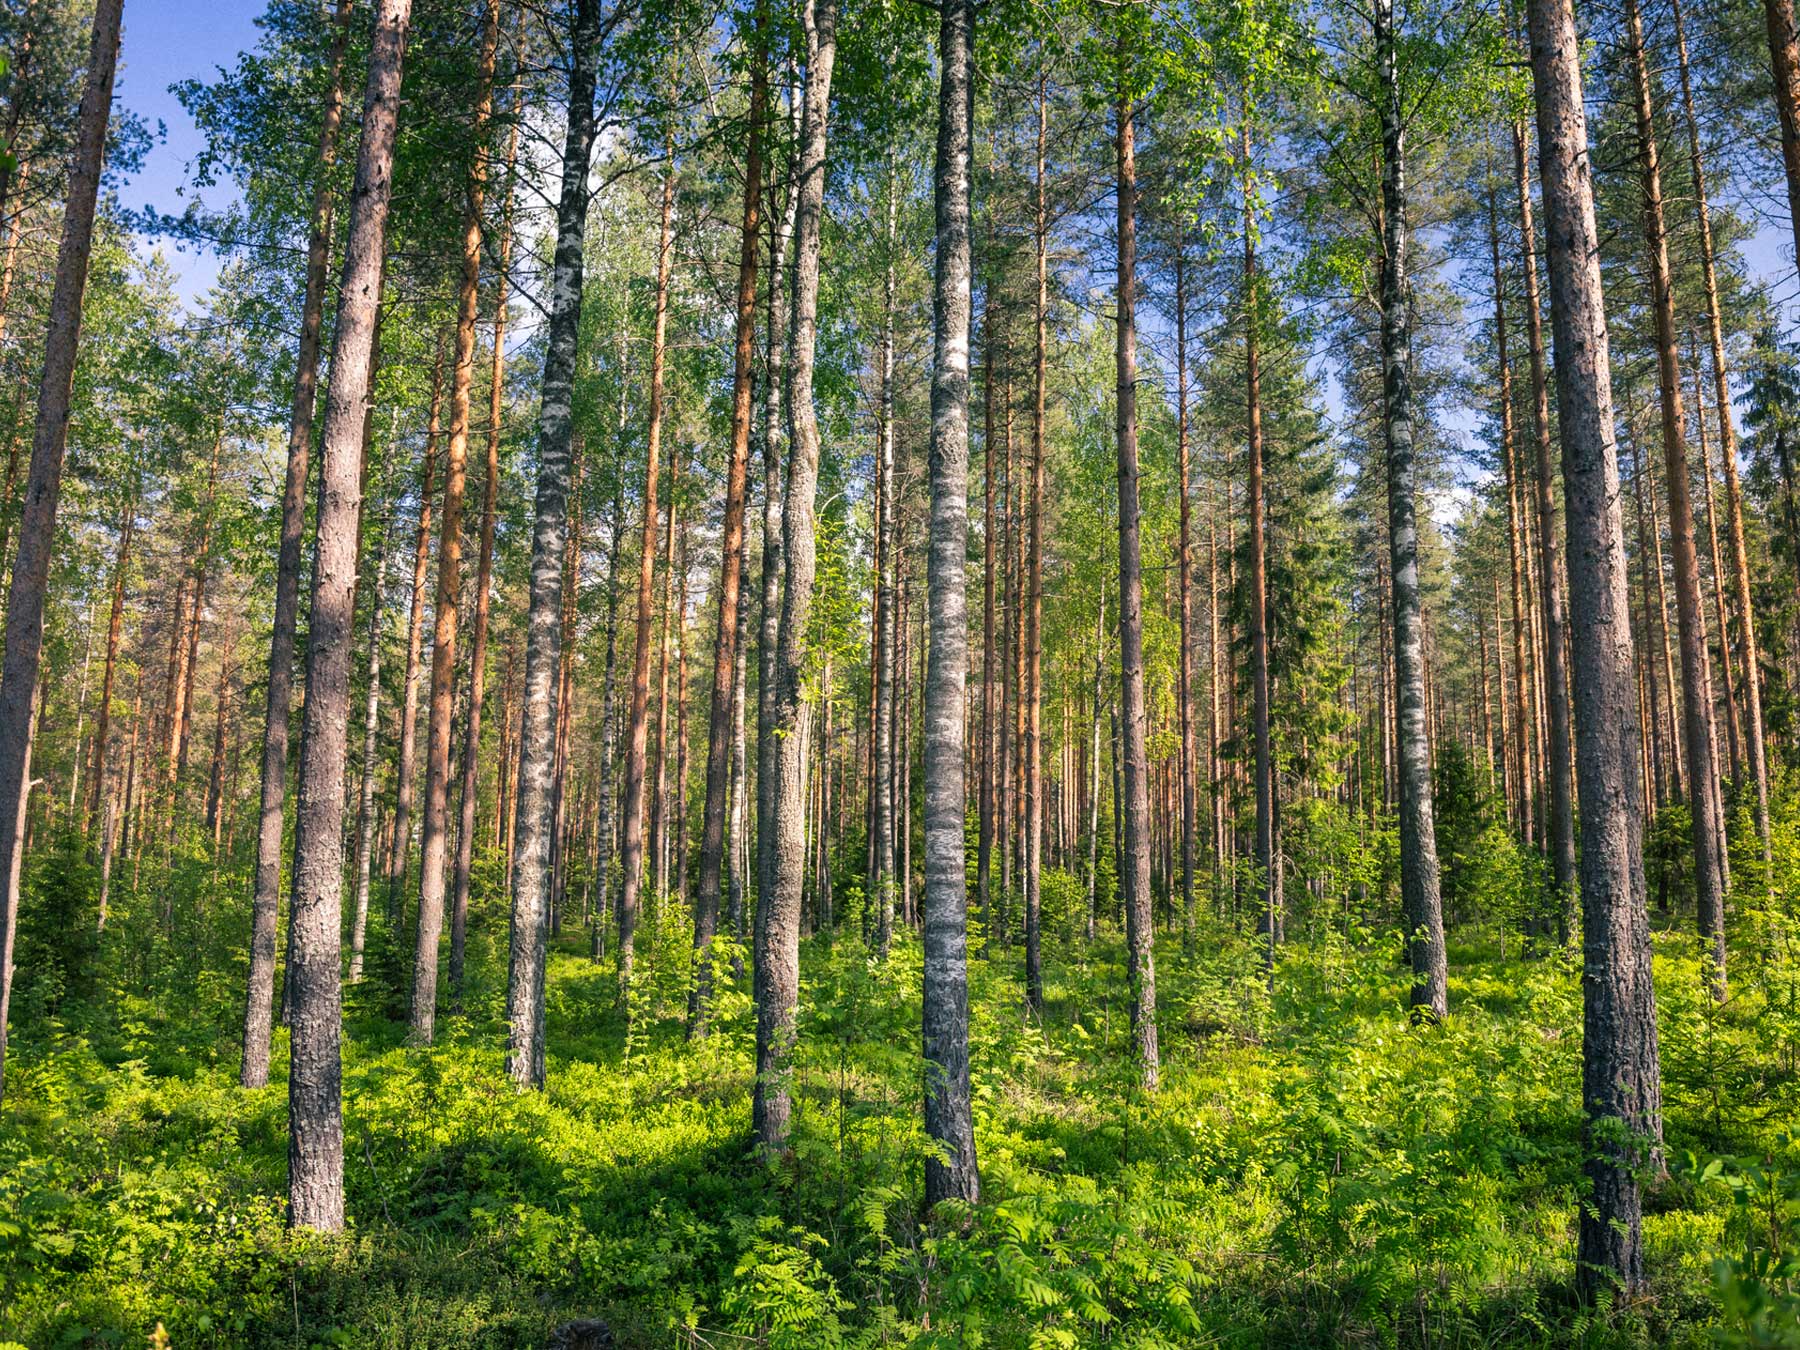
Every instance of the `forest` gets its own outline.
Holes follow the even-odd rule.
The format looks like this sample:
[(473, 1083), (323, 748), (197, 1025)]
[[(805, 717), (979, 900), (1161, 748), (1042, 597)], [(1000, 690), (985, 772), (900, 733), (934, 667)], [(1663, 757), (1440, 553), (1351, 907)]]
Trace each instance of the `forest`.
[(127, 184), (166, 132), (120, 98), (135, 41), (153, 41), (170, 0), (0, 0), (0, 1347), (930, 1347), (1800, 1347), (1800, 30), (1787, 0), (1007, 0), (258, 0), (253, 44), (170, 88), (201, 134), (177, 203), (145, 206)]

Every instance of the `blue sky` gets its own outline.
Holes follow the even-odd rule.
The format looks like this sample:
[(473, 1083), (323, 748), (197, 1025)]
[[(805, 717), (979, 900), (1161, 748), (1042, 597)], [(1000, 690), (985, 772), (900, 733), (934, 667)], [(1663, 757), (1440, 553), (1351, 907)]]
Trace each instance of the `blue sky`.
[[(146, 157), (145, 165), (121, 190), (122, 203), (136, 210), (148, 206), (177, 213), (185, 203), (186, 166), (202, 146), (201, 136), (168, 87), (181, 79), (210, 75), (216, 67), (232, 65), (238, 53), (255, 45), (258, 34), (255, 21), (264, 9), (263, 0), (125, 0), (120, 72), (117, 89), (118, 105), (141, 115), (154, 131), (160, 121), (165, 131)], [(182, 278), (181, 295), (188, 301), (204, 295), (216, 276), (218, 261), (211, 256), (177, 252), (170, 241), (160, 246)]]

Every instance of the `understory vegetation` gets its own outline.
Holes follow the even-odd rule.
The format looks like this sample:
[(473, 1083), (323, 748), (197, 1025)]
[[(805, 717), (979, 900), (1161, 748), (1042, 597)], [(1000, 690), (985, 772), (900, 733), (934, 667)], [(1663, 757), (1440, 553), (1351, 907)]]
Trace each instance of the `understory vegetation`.
[[(696, 1044), (683, 1034), (692, 938), (683, 908), (655, 906), (641, 930), (629, 1036), (611, 958), (595, 963), (574, 923), (554, 942), (547, 997), (548, 1089), (515, 1093), (498, 1050), (506, 960), (494, 868), (481, 867), (466, 1001), (431, 1048), (411, 1047), (379, 974), (391, 943), (377, 936), (371, 978), (347, 991), (344, 1085), (348, 1233), (327, 1237), (286, 1228), (286, 1032), (278, 1032), (271, 1086), (245, 1093), (235, 1077), (246, 885), (193, 849), (127, 887), (104, 941), (91, 939), (94, 879), (74, 848), (40, 854), (21, 940), (20, 1018), (0, 1160), (0, 1336), (33, 1346), (138, 1345), (160, 1325), (170, 1345), (542, 1345), (559, 1324), (599, 1316), (625, 1346), (1104, 1345), (1792, 1345), (1800, 1330), (1794, 1256), (1800, 1232), (1800, 966), (1791, 935), (1800, 871), (1734, 924), (1732, 995), (1714, 1003), (1690, 926), (1666, 914), (1655, 938), (1667, 1173), (1645, 1178), (1648, 1297), (1624, 1308), (1581, 1307), (1570, 1294), (1581, 1167), (1579, 969), (1566, 950), (1520, 940), (1503, 901), (1529, 873), (1503, 835), (1482, 832), (1450, 891), (1453, 1016), (1436, 1027), (1408, 1021), (1403, 946), (1377, 906), (1342, 897), (1298, 911), (1273, 973), (1228, 914), (1159, 940), (1163, 1085), (1142, 1093), (1130, 1053), (1117, 924), (1082, 942), (1076, 877), (1046, 874), (1048, 946), (1043, 1018), (1026, 1016), (1017, 950), (992, 940), (970, 966), (973, 1091), (986, 1190), (982, 1206), (920, 1215), (920, 944), (904, 935), (884, 962), (860, 937), (861, 893), (845, 878), (840, 928), (805, 942), (793, 1151), (781, 1166), (758, 1160), (749, 1129), (754, 1019), (747, 977), (728, 978), (737, 950), (722, 940), (715, 1034)], [(1350, 860), (1377, 880), (1391, 840), (1373, 832)], [(172, 934), (160, 936), (159, 895), (193, 887)], [(1775, 831), (1784, 864), (1800, 861), (1792, 799)]]

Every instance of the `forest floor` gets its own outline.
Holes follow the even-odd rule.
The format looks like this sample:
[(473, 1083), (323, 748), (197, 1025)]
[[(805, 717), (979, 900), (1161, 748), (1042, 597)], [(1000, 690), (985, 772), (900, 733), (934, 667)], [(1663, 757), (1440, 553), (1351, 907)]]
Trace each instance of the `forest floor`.
[(285, 1032), (268, 1089), (236, 1087), (239, 970), (184, 969), (179, 943), (145, 967), (110, 961), (87, 994), (26, 994), (0, 1131), (0, 1341), (40, 1347), (166, 1343), (172, 1346), (538, 1346), (571, 1318), (605, 1318), (623, 1346), (1410, 1346), (1795, 1344), (1793, 1248), (1800, 1202), (1794, 966), (1744, 953), (1726, 1006), (1705, 998), (1686, 930), (1657, 937), (1669, 1174), (1650, 1180), (1645, 1226), (1652, 1297), (1627, 1309), (1581, 1310), (1570, 1298), (1580, 1167), (1578, 975), (1571, 957), (1526, 955), (1487, 928), (1452, 933), (1452, 1018), (1437, 1028), (1408, 1025), (1397, 939), (1363, 930), (1296, 933), (1269, 986), (1254, 947), (1221, 925), (1158, 945), (1163, 1088), (1144, 1095), (1130, 1060), (1121, 944), (1049, 935), (1044, 1019), (1023, 1016), (1016, 949), (972, 962), (973, 1054), (983, 1205), (920, 1225), (919, 948), (903, 940), (884, 965), (853, 939), (806, 943), (795, 1151), (780, 1167), (758, 1162), (748, 1148), (753, 1023), (746, 976), (725, 988), (711, 1039), (684, 1039), (685, 930), (673, 919), (645, 927), (632, 1033), (616, 1005), (613, 962), (589, 963), (573, 930), (555, 948), (548, 997), (549, 1090), (516, 1095), (501, 1071), (504, 915), (484, 910), (466, 1005), (431, 1050), (407, 1047), (381, 962), (348, 994), (344, 1084), (349, 1235), (329, 1240), (285, 1231)]

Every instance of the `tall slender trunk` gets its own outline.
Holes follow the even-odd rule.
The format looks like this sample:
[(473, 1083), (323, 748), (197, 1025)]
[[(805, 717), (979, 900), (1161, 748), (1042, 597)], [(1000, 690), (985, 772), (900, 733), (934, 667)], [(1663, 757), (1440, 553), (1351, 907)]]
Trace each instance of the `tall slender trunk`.
[(948, 1199), (974, 1204), (980, 1189), (972, 1121), (967, 967), (964, 742), (967, 655), (966, 566), (970, 342), (972, 299), (971, 233), (974, 11), (972, 0), (945, 0), (940, 11), (939, 120), (934, 178), (936, 253), (930, 471), (931, 497), (927, 586), (930, 633), (925, 692), (924, 776), (925, 810), (924, 974), (923, 979), (924, 1123), (931, 1145), (925, 1160), (926, 1208)]
[(363, 973), (375, 832), (381, 685), (380, 677), (382, 642), (381, 626), (385, 605), (385, 575), (387, 567), (387, 540), (392, 516), (385, 518), (377, 535), (371, 560), (374, 579), (371, 589), (367, 639), (368, 651), (364, 719), (363, 752), (358, 799), (358, 816), (355, 857), (356, 877), (348, 978), (351, 983), (359, 982)]
[(101, 807), (111, 723), (111, 708), (121, 640), (130, 555), (137, 515), (137, 494), (134, 487), (121, 513), (110, 587), (109, 613), (101, 690), (97, 710), (85, 813), (88, 833), (94, 833)]
[(727, 469), (716, 630), (709, 714), (706, 774), (698, 889), (694, 909), (695, 972), (689, 1010), (689, 1036), (704, 1036), (712, 982), (710, 946), (718, 925), (723, 877), (739, 623), (750, 432), (753, 408), (754, 351), (762, 180), (762, 131), (767, 112), (767, 6), (759, 6), (756, 15), (738, 273), (730, 450)]
[[(1515, 721), (1521, 731), (1533, 722), (1527, 706), (1526, 608), (1521, 549), (1522, 518), (1517, 460), (1514, 440), (1513, 395), (1497, 215), (1491, 193), (1488, 208), (1494, 299), (1495, 351), (1498, 368), (1502, 463), (1507, 502), (1507, 532), (1511, 576), (1512, 632), (1517, 699)], [(1515, 802), (1523, 838), (1529, 846), (1534, 838), (1532, 738), (1522, 734), (1518, 739), (1516, 792)]]
[[(1686, 131), (1688, 137), (1702, 269), (1706, 296), (1709, 343), (1725, 486), (1732, 573), (1731, 585), (1739, 619), (1745, 692), (1744, 747), (1754, 791), (1753, 808), (1767, 882), (1772, 860), (1769, 820), (1766, 733), (1762, 703), (1759, 653), (1743, 524), (1742, 498), (1737, 469), (1737, 446), (1724, 345), (1706, 172), (1695, 108), (1682, 3), (1674, 0), (1673, 12)], [(1791, 0), (1769, 0), (1768, 11), (1772, 20), (1776, 8), (1786, 4), (1785, 32), (1793, 33)], [(1723, 613), (1720, 622), (1722, 652), (1728, 649), (1729, 637)], [(1782, 96), (1784, 106), (1790, 106), (1796, 91), (1790, 82)], [(1784, 153), (1787, 147), (1787, 126), (1784, 120)], [(1770, 31), (1775, 34), (1779, 26), (1771, 22)], [(1789, 66), (1790, 81), (1796, 72)]]
[(1088, 774), (1088, 844), (1086, 890), (1085, 936), (1090, 943), (1097, 935), (1097, 871), (1099, 843), (1100, 769), (1100, 736), (1102, 692), (1104, 682), (1106, 587), (1102, 576), (1097, 610)]
[(882, 501), (876, 602), (881, 621), (875, 652), (876, 686), (874, 773), (876, 786), (874, 820), (876, 932), (878, 949), (885, 954), (891, 945), (895, 898), (895, 804), (892, 786), (895, 776), (895, 662), (898, 651), (897, 570), (899, 499), (896, 482), (894, 406), (897, 220), (899, 191), (897, 166), (890, 152), (887, 187), (886, 254), (883, 287), (883, 321), (880, 356), (879, 424), (877, 475)]
[[(1695, 425), (1699, 447), (1700, 469), (1710, 553), (1712, 589), (1720, 662), (1722, 700), (1726, 713), (1728, 758), (1734, 788), (1741, 789), (1743, 782), (1743, 758), (1740, 752), (1743, 738), (1737, 701), (1730, 636), (1731, 613), (1726, 592), (1727, 583), (1720, 540), (1711, 465), (1711, 450), (1707, 429), (1702, 370), (1695, 347), (1690, 344)], [(1719, 837), (1724, 841), (1726, 827), (1721, 820)]]
[[(1381, 342), (1384, 372), (1384, 414), (1389, 504), (1389, 538), (1394, 597), (1394, 655), (1399, 712), (1400, 806), (1399, 816), (1401, 885), (1413, 978), (1410, 999), (1415, 1014), (1439, 1020), (1448, 1013), (1447, 974), (1433, 813), (1431, 748), (1426, 713), (1426, 677), (1416, 504), (1417, 484), (1412, 373), (1407, 157), (1393, 0), (1375, 0), (1374, 29), (1381, 74), (1382, 210)], [(1518, 566), (1514, 557), (1515, 605), (1518, 598)], [(1524, 676), (1522, 642), (1517, 675)]]
[(672, 168), (665, 175), (662, 190), (644, 485), (644, 514), (641, 533), (633, 667), (626, 752), (621, 859), (623, 871), (620, 903), (618, 976), (620, 997), (629, 1017), (635, 943), (643, 869), (646, 765), (648, 742), (649, 672), (657, 544), (658, 482), (662, 430), (668, 294), (672, 258), (671, 227), (675, 185)]
[[(773, 892), (775, 863), (774, 802), (776, 787), (776, 744), (773, 720), (783, 546), (782, 463), (790, 432), (783, 404), (786, 389), (785, 362), (790, 337), (787, 247), (795, 232), (798, 199), (797, 173), (790, 173), (779, 189), (783, 198), (779, 212), (772, 209), (768, 298), (769, 312), (765, 348), (763, 435), (761, 449), (764, 490), (762, 520), (761, 581), (758, 645), (757, 768), (757, 897), (759, 918), (751, 939), (757, 964), (761, 962), (763, 937), (761, 909)], [(790, 117), (797, 140), (802, 101), (790, 90)]]
[(1657, 1027), (1642, 865), (1641, 789), (1631, 705), (1633, 675), (1608, 343), (1576, 25), (1569, 0), (1529, 0), (1528, 8), (1547, 236), (1572, 601), (1583, 615), (1571, 634), (1582, 836), (1580, 866), (1583, 921), (1584, 1014), (1583, 1079), (1585, 1170), (1592, 1189), (1580, 1207), (1576, 1281), (1586, 1297), (1613, 1286), (1630, 1296), (1643, 1289), (1644, 1277), (1638, 1168), (1655, 1155), (1661, 1136)]
[[(478, 797), (478, 773), (486, 683), (486, 662), (491, 610), (494, 545), (500, 473), (499, 453), (504, 399), (505, 345), (516, 186), (515, 172), (519, 135), (519, 110), (515, 109), (509, 136), (505, 172), (507, 187), (502, 213), (495, 280), (495, 305), (491, 353), (482, 516), (471, 639), (468, 703), (461, 777), (458, 840), (453, 872), (449, 974), (453, 998), (460, 1004), (464, 978), (467, 921)], [(505, 815), (505, 800), (496, 798), (496, 816)]]
[(463, 521), (483, 230), (483, 205), (488, 173), (484, 142), (492, 109), (492, 89), (499, 20), (500, 0), (486, 0), (471, 137), (477, 146), (465, 186), (461, 270), (451, 372), (450, 419), (440, 533), (427, 734), (425, 794), (421, 822), (421, 867), (417, 937), (412, 984), (411, 1035), (415, 1043), (430, 1044), (434, 1037), (439, 963), (450, 847), (450, 789), (457, 644), (462, 588)]
[(1260, 372), (1260, 297), (1250, 165), (1249, 111), (1247, 105), (1239, 135), (1244, 174), (1242, 183), (1244, 314), (1247, 415), (1247, 514), (1249, 559), (1248, 624), (1251, 654), (1252, 720), (1255, 805), (1255, 858), (1259, 892), (1258, 928), (1266, 941), (1266, 963), (1272, 968), (1282, 932), (1284, 909), (1281, 862), (1276, 846), (1276, 801), (1270, 716), (1271, 695), (1267, 614), (1267, 556)]
[(391, 928), (397, 936), (402, 926), (404, 888), (409, 859), (416, 771), (416, 736), (425, 607), (429, 573), (435, 473), (441, 429), (443, 343), (439, 342), (433, 366), (427, 436), (422, 460), (406, 655), (395, 776), (395, 802), (386, 878), (386, 903)]
[(806, 43), (806, 80), (797, 168), (792, 352), (788, 370), (788, 400), (793, 429), (783, 512), (783, 580), (769, 727), (774, 739), (771, 889), (760, 898), (756, 938), (757, 1072), (753, 1103), (754, 1130), (760, 1147), (769, 1154), (783, 1153), (787, 1148), (792, 1108), (788, 1078), (798, 992), (798, 944), (805, 865), (804, 739), (801, 735), (801, 675), (815, 570), (814, 510), (820, 443), (813, 388), (829, 100), (836, 49), (837, 0), (807, 0), (802, 9)]
[(306, 692), (301, 741), (289, 974), (292, 1028), (289, 1085), (290, 1222), (296, 1226), (337, 1232), (343, 1225), (343, 1134), (340, 1093), (342, 827), (350, 658), (364, 421), (389, 204), (409, 0), (377, 0), (371, 54), (325, 409), (317, 555), (309, 622)]
[(1196, 813), (1193, 640), (1192, 551), (1186, 261), (1185, 232), (1176, 240), (1175, 277), (1177, 436), (1179, 516), (1178, 567), (1180, 650), (1177, 663), (1177, 689), (1181, 760), (1179, 765), (1181, 894), (1184, 941), (1192, 948), (1196, 921), (1193, 870)]
[(1124, 900), (1131, 1026), (1143, 1087), (1154, 1092), (1160, 1082), (1150, 882), (1147, 716), (1145, 707), (1137, 411), (1135, 207), (1137, 193), (1130, 39), (1123, 27), (1116, 41), (1117, 311), (1116, 366), (1116, 432), (1119, 503), (1120, 609), (1120, 650), (1123, 723), (1123, 855), (1120, 872)]
[[(998, 701), (996, 630), (996, 545), (995, 480), (996, 476), (995, 405), (995, 356), (996, 344), (994, 302), (998, 279), (990, 277), (984, 288), (982, 329), (983, 351), (983, 598), (979, 832), (977, 862), (977, 886), (980, 911), (987, 934), (991, 935), (995, 919), (992, 891), (992, 856), (997, 821)], [(994, 212), (988, 212), (987, 252), (995, 255)]]
[(558, 714), (556, 680), (560, 664), (563, 553), (566, 543), (576, 355), (581, 310), (589, 171), (595, 121), (594, 101), (601, 36), (600, 0), (575, 0), (569, 36), (572, 59), (551, 281), (538, 436), (538, 471), (532, 540), (523, 699), (512, 860), (512, 920), (507, 1001), (507, 1069), (516, 1087), (541, 1089), (545, 1081), (544, 1012), (548, 907), (549, 812), (554, 730)]
[(76, 358), (119, 43), (121, 0), (97, 0), (50, 307), (26, 492), (6, 612), (4, 662), (0, 672), (0, 1032), (0, 1102), (4, 1097), (4, 1064), (30, 770), (35, 698), (39, 681), (45, 599), (59, 497)]
[(288, 453), (283, 498), (263, 737), (257, 859), (253, 885), (249, 976), (239, 1082), (246, 1087), (266, 1086), (272, 1025), (275, 950), (285, 824), (293, 661), (296, 634), (306, 487), (315, 410), (326, 282), (335, 203), (331, 182), (342, 119), (344, 58), (353, 0), (338, 0), (327, 96), (321, 128), (309, 225), (305, 286), (295, 380), (290, 407)]
[[(603, 680), (594, 875), (598, 896), (590, 949), (595, 962), (603, 956), (615, 838), (614, 807), (614, 767), (616, 755), (616, 703), (614, 686), (618, 649), (617, 634), (619, 563), (624, 531), (624, 475), (616, 471), (609, 538), (605, 620), (605, 660)], [(620, 407), (620, 431), (623, 436), (625, 417), (624, 368), (621, 364)], [(621, 357), (626, 349), (621, 341)]]
[(1036, 274), (1032, 430), (1026, 596), (1024, 619), (1025, 733), (1022, 751), (1025, 761), (1023, 878), (1026, 949), (1026, 995), (1029, 1006), (1041, 1017), (1043, 1009), (1041, 938), (1041, 863), (1043, 827), (1042, 716), (1042, 570), (1047, 376), (1048, 222), (1045, 161), (1047, 133), (1046, 73), (1040, 66), (1037, 95), (1037, 149), (1033, 232)]
[(1514, 122), (1513, 138), (1520, 221), (1520, 242), (1525, 284), (1524, 303), (1533, 392), (1535, 460), (1534, 488), (1539, 537), (1540, 596), (1544, 618), (1544, 671), (1548, 729), (1549, 838), (1560, 942), (1566, 946), (1574, 933), (1576, 870), (1572, 765), (1568, 681), (1565, 659), (1565, 612), (1554, 513), (1549, 402), (1536, 254), (1536, 232), (1529, 173), (1530, 158), (1524, 122)]
[(1627, 45), (1634, 76), (1645, 238), (1648, 256), (1657, 349), (1661, 420), (1683, 688), (1683, 732), (1687, 752), (1698, 921), (1701, 936), (1711, 949), (1711, 980), (1716, 997), (1724, 997), (1726, 979), (1723, 916), (1725, 882), (1720, 824), (1719, 782), (1713, 754), (1713, 707), (1699, 587), (1697, 547), (1690, 495), (1682, 397), (1653, 99), (1637, 0), (1626, 0)]

